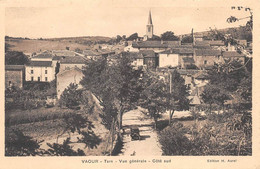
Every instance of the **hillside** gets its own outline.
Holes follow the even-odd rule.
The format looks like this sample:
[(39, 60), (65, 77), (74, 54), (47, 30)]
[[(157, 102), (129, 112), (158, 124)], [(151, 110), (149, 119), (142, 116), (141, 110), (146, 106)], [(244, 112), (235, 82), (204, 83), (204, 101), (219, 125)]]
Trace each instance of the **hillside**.
[[(222, 29), (216, 29), (219, 32), (223, 34), (230, 34), (233, 38), (243, 40), (241, 39), (245, 39), (249, 42), (252, 41), (252, 32), (251, 30), (247, 30), (245, 26), (241, 26), (239, 27), (234, 27)], [(205, 37), (206, 37), (210, 36), (211, 32), (212, 31), (203, 31), (201, 32), (194, 32), (194, 34), (201, 34)], [(187, 36), (191, 34), (185, 34), (183, 35), (179, 35), (182, 36)], [(215, 30), (215, 29), (211, 29), (214, 30)]]
[(112, 38), (106, 37), (96, 36), (92, 36), (94, 37), (76, 37), (60, 38), (42, 39), (38, 39), (18, 38), (6, 37), (5, 40), (6, 43), (11, 45), (10, 49), (12, 50), (19, 51), (26, 53), (39, 52), (39, 51), (50, 50), (63, 50), (67, 48), (65, 47), (70, 47), (70, 50), (74, 50), (77, 48), (83, 50), (89, 47), (90, 45), (98, 43), (107, 43), (112, 40)]

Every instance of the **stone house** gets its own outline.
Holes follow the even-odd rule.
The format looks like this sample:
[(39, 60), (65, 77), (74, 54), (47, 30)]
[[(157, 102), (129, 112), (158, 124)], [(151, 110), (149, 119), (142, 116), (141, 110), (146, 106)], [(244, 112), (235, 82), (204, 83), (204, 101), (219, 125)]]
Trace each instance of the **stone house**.
[(158, 66), (159, 62), (158, 64), (159, 61), (158, 56), (153, 50), (140, 50), (139, 53), (143, 58), (143, 64), (147, 66), (147, 68), (151, 68), (154, 69)]
[(222, 55), (220, 50), (206, 49), (196, 49), (194, 53), (194, 58), (195, 64), (198, 68), (202, 69), (206, 69), (212, 67), (215, 63), (219, 63), (223, 62), (221, 55)]
[(231, 61), (235, 60), (240, 61), (241, 64), (244, 64), (245, 62), (245, 55), (243, 54), (241, 54), (235, 51), (226, 51), (221, 55), (223, 55), (223, 59), (226, 61)]
[(23, 88), (23, 85), (25, 76), (24, 72), (25, 74), (25, 66), (23, 65), (5, 65), (5, 88), (10, 88), (14, 87)]
[(83, 68), (85, 65), (86, 59), (84, 57), (80, 56), (69, 56), (62, 58), (60, 61), (60, 70), (59, 70), (60, 72), (70, 69), (74, 67), (78, 67), (79, 69), (83, 69)]

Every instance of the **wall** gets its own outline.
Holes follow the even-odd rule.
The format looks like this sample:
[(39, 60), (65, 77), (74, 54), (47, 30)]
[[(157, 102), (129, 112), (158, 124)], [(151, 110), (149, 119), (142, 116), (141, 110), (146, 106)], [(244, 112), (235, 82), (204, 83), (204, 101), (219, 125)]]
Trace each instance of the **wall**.
[[(195, 63), (195, 65), (199, 68), (203, 68), (207, 67), (212, 66), (215, 64), (213, 63), (217, 63), (221, 61), (221, 57), (215, 56), (196, 56), (194, 57)], [(205, 63), (206, 60), (206, 65)]]
[(21, 70), (5, 70), (5, 85), (6, 89), (8, 87), (12, 87), (10, 86), (9, 85), (9, 81), (11, 82), (12, 86), (18, 87), (21, 88), (23, 87), (23, 71)]
[[(68, 70), (57, 74), (57, 96), (59, 100), (60, 96), (65, 89), (66, 88), (68, 87), (70, 83), (78, 84), (80, 84), (79, 83), (83, 77), (83, 73), (80, 71), (73, 69), (72, 70)], [(79, 85), (79, 89), (81, 86)]]
[[(40, 81), (42, 82), (46, 82), (45, 79), (46, 76), (47, 78), (47, 82), (50, 82), (55, 79), (55, 68), (51, 67), (36, 67), (26, 66), (25, 69), (25, 80), (27, 81), (31, 81), (31, 77), (35, 78), (32, 80), (34, 81), (38, 81), (38, 77), (40, 77)], [(31, 70), (33, 70), (33, 74), (31, 74)], [(47, 70), (47, 74), (45, 74), (45, 70)]]
[(159, 67), (163, 67), (170, 66), (174, 67), (179, 65), (179, 58), (178, 54), (159, 54)]

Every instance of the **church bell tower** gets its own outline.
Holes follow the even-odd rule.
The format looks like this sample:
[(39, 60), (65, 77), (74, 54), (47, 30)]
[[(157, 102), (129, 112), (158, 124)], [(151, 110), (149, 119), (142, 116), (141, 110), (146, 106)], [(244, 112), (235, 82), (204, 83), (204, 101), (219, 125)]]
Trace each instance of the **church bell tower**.
[(147, 38), (152, 38), (153, 36), (153, 26), (152, 22), (151, 11), (149, 11), (148, 22), (147, 26), (146, 27), (146, 34)]

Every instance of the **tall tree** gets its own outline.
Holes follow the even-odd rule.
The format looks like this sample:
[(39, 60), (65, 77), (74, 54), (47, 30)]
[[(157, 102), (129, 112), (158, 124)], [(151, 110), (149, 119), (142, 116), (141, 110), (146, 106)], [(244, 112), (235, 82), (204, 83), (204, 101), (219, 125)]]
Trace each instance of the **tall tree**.
[[(118, 57), (116, 62), (112, 63), (105, 59), (101, 59), (96, 61), (92, 61), (87, 64), (85, 70), (83, 71), (84, 77), (81, 82), (81, 83), (86, 89), (91, 91), (101, 102), (101, 104), (106, 104), (107, 106), (104, 107), (104, 110), (108, 109), (109, 110), (113, 110), (111, 115), (115, 117), (115, 110), (117, 110), (117, 117), (119, 130), (122, 125), (122, 117), (123, 113), (131, 109), (132, 106), (137, 102), (141, 88), (139, 81), (140, 76), (142, 71), (140, 69), (136, 70), (131, 64), (131, 60), (126, 53), (122, 55)], [(107, 104), (112, 104), (110, 106)]]
[(169, 101), (167, 107), (170, 110), (169, 115), (169, 124), (171, 124), (172, 117), (174, 113), (175, 109), (177, 111), (188, 110), (189, 108), (189, 99), (187, 98), (189, 95), (187, 86), (185, 85), (185, 81), (181, 76), (175, 69), (174, 71), (170, 73), (170, 81), (171, 89), (169, 89), (168, 98)]

